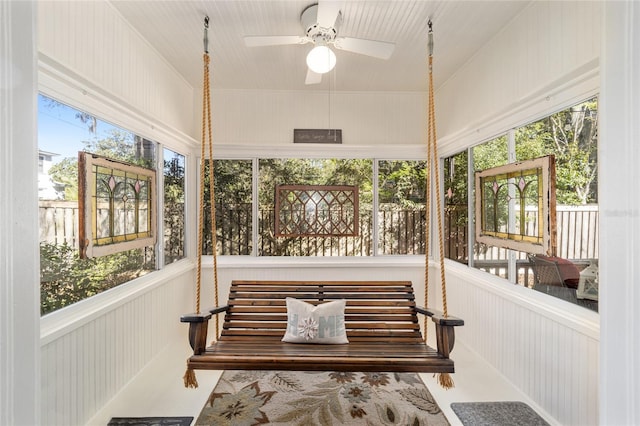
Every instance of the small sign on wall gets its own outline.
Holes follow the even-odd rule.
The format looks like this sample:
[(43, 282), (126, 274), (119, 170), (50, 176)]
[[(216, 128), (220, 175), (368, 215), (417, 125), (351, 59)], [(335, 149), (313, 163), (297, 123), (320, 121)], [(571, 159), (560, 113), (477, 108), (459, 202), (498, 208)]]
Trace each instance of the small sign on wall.
[(323, 143), (342, 144), (342, 129), (294, 129), (294, 143)]

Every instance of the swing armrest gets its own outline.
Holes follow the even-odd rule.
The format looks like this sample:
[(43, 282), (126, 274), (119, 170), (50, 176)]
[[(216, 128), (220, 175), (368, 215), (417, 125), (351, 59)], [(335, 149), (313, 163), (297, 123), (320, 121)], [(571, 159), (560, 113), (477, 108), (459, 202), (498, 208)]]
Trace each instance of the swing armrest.
[(197, 323), (206, 322), (211, 318), (211, 314), (207, 313), (192, 313), (190, 314), (186, 314), (181, 316), (180, 318), (180, 322), (187, 323)]
[(443, 313), (435, 310), (416, 306), (416, 312), (429, 316), (435, 324), (436, 332), (436, 338), (437, 350), (440, 355), (446, 358), (450, 358), (448, 357), (454, 346), (455, 340), (454, 326), (463, 326), (465, 321), (459, 318), (450, 316), (444, 317)]
[(208, 328), (208, 320), (213, 316), (209, 313), (193, 313), (191, 314), (186, 314), (181, 316), (180, 321), (184, 323), (189, 323), (189, 332), (188, 336), (190, 345), (194, 351), (194, 355), (199, 355), (205, 351)]
[(230, 306), (226, 305), (209, 309), (209, 313), (195, 313), (182, 315), (180, 321), (184, 323), (189, 323), (189, 342), (194, 352), (194, 355), (198, 355), (204, 352), (206, 347), (206, 342), (208, 330), (208, 320), (214, 315), (228, 310)]
[(229, 305), (223, 305), (225, 306), (221, 306), (209, 309), (210, 314), (215, 315), (224, 312), (228, 311), (229, 307)]
[(464, 325), (464, 320), (457, 317), (451, 316), (445, 317), (443, 313), (439, 311), (433, 309), (416, 306), (416, 312), (431, 317), (432, 321), (437, 324), (445, 326), (460, 326)]

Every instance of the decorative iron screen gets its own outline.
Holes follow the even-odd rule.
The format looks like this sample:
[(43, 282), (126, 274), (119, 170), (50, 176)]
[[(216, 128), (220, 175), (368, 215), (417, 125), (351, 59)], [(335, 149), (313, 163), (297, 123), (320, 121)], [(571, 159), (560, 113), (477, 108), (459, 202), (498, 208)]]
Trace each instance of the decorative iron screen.
[(79, 227), (80, 253), (81, 257), (94, 257), (147, 246), (155, 244), (155, 189), (156, 171), (146, 168), (112, 160), (91, 153), (79, 152)]
[(276, 237), (319, 236), (357, 236), (359, 212), (358, 199), (358, 186), (289, 185), (278, 185), (276, 189), (275, 204), (275, 233)]

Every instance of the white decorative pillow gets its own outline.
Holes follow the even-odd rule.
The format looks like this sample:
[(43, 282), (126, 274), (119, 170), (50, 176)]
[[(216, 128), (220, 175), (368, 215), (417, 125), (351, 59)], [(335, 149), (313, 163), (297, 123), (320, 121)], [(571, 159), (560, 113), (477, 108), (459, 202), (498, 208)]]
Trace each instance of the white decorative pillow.
[(348, 343), (344, 321), (344, 313), (346, 304), (346, 300), (338, 300), (325, 303), (315, 306), (312, 304), (293, 298), (286, 298), (287, 314), (287, 329), (282, 341), (292, 343), (344, 344)]

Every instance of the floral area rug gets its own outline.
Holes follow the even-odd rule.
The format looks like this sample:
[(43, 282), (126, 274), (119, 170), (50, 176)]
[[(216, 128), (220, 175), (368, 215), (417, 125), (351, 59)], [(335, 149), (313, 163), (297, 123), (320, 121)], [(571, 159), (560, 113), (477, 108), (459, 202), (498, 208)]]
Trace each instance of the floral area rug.
[(224, 371), (195, 424), (223, 426), (276, 425), (326, 426), (331, 425), (429, 425), (435, 426), (450, 425), (417, 373), (306, 372), (286, 371)]

